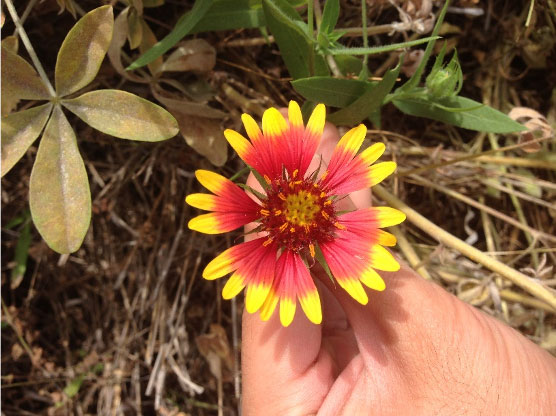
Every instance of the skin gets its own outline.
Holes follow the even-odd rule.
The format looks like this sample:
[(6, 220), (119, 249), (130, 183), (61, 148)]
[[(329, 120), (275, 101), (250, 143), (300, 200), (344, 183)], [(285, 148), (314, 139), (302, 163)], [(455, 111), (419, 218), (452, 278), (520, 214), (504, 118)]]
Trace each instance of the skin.
[[(508, 326), (462, 302), (439, 286), (423, 279), (403, 263), (401, 270), (393, 273), (380, 272), (386, 283), (386, 290), (382, 292), (367, 290), (369, 301), (367, 305), (359, 304), (337, 285), (333, 284), (322, 270), (313, 269), (323, 308), (323, 321), (321, 325), (312, 324), (304, 315), (299, 305), (293, 323), (287, 328), (280, 326), (278, 309), (266, 323), (256, 314), (243, 313), (242, 365), (243, 381), (243, 415), (454, 415), (556, 415), (556, 359)], [(327, 161), (340, 135), (334, 126), (327, 123), (318, 153)], [(370, 192), (366, 190), (350, 194), (351, 203), (359, 209), (371, 205)], [(259, 184), (251, 178), (247, 182), (254, 187)]]

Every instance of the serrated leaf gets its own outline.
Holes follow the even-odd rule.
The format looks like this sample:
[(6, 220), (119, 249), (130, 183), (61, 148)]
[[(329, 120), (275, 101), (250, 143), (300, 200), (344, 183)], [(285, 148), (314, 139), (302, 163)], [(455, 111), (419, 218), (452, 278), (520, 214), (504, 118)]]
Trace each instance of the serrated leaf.
[(151, 142), (164, 140), (174, 136), (178, 133), (178, 125), (173, 116), (161, 107), (149, 101), (130, 93), (118, 90), (107, 89), (86, 93), (76, 98), (62, 101), (62, 105), (75, 114), (85, 122), (94, 128), (105, 133), (119, 138)]
[(286, 0), (263, 0), (263, 9), (267, 25), (272, 33), (278, 46), (285, 64), (290, 74), (294, 79), (307, 78), (313, 76), (325, 76), (329, 74), (327, 65), (323, 57), (315, 53), (314, 43), (307, 31), (307, 25), (303, 21), (295, 9)]
[(1, 125), (2, 129), (1, 144), (1, 176), (3, 177), (22, 157), (30, 146), (39, 136), (43, 129), (49, 117), (52, 108), (52, 104), (44, 104), (24, 111), (13, 113), (3, 117)]
[(76, 136), (60, 107), (56, 106), (48, 123), (40, 143), (35, 162), (31, 173), (29, 189), (29, 202), (33, 221), (39, 232), (50, 248), (59, 253), (72, 253), (79, 249), (89, 227), (91, 216), (91, 198), (88, 179), (83, 160), (78, 150)]
[(401, 67), (401, 61), (397, 66), (386, 73), (381, 81), (366, 90), (366, 92), (348, 106), (332, 114), (328, 118), (329, 121), (338, 125), (354, 125), (371, 116), (376, 117), (375, 113), (380, 109), (385, 97), (392, 89), (395, 83)]
[[(424, 117), (472, 130), (496, 133), (508, 133), (526, 130), (524, 126), (518, 123), (503, 113), (493, 108), (467, 98), (458, 96), (440, 98), (428, 97), (428, 102), (420, 98), (394, 98), (393, 104), (404, 113), (415, 116)], [(464, 110), (469, 108), (469, 112)]]
[(51, 98), (48, 91), (35, 70), (29, 63), (2, 44), (1, 51), (1, 77), (2, 83), (1, 88), (3, 101), (6, 93), (22, 99), (33, 100), (47, 100)]
[(55, 79), (57, 95), (62, 96), (70, 94), (82, 88), (91, 82), (97, 74), (111, 41), (114, 22), (112, 6), (104, 6), (93, 10), (82, 17), (73, 27), (67, 35), (59, 51), (55, 69)]
[(373, 85), (367, 82), (354, 79), (344, 79), (328, 77), (312, 77), (310, 78), (304, 78), (292, 81), (291, 83), (295, 90), (307, 100), (324, 104), (327, 106), (343, 108), (354, 102), (358, 98), (368, 89)]
[(197, 33), (211, 31), (217, 31), (239, 29), (255, 28), (265, 26), (266, 24), (260, 2), (254, 2), (251, 0), (238, 0), (234, 1), (226, 0), (215, 0), (212, 5), (200, 21), (194, 27), (190, 33)]
[(163, 39), (157, 43), (148, 51), (126, 68), (128, 70), (132, 70), (144, 66), (161, 56), (180, 41), (183, 37), (187, 35), (206, 13), (212, 4), (214, 0), (197, 0), (191, 10), (180, 18), (172, 31)]

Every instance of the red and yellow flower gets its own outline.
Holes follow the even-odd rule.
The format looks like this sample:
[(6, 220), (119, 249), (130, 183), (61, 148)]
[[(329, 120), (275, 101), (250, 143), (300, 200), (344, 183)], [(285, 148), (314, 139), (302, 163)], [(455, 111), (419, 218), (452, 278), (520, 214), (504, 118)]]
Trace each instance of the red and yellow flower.
[(339, 141), (327, 166), (322, 166), (314, 172), (309, 172), (309, 167), (321, 139), (325, 122), (325, 105), (317, 105), (305, 127), (298, 103), (291, 101), (288, 110), (288, 122), (275, 107), (265, 111), (262, 121), (262, 132), (252, 116), (245, 114), (241, 117), (250, 141), (234, 130), (226, 130), (224, 134), (229, 143), (248, 166), (257, 172), (265, 186), (265, 195), (254, 192), (249, 195), (235, 183), (218, 174), (204, 170), (198, 170), (195, 177), (213, 194), (191, 194), (185, 199), (189, 205), (210, 212), (190, 219), (189, 229), (209, 234), (216, 234), (231, 231), (249, 223), (255, 223), (258, 238), (231, 247), (212, 260), (203, 271), (203, 277), (210, 280), (233, 273), (223, 288), (223, 298), (230, 299), (246, 288), (246, 310), (251, 313), (259, 311), (263, 320), (269, 319), (278, 305), (281, 323), (286, 327), (292, 322), (298, 301), (309, 320), (317, 324), (322, 320), (320, 299), (309, 269), (316, 259), (322, 262), (341, 287), (360, 303), (367, 304), (368, 298), (363, 285), (378, 291), (384, 290), (385, 283), (376, 270), (395, 271), (401, 266), (384, 246), (396, 245), (396, 237), (380, 228), (400, 224), (406, 217), (401, 211), (387, 207), (372, 207), (342, 213), (337, 206), (343, 195), (377, 184), (394, 171), (396, 166), (394, 162), (373, 163), (384, 153), (385, 145), (377, 143), (358, 153), (366, 134), (366, 128), (363, 124), (350, 130)]

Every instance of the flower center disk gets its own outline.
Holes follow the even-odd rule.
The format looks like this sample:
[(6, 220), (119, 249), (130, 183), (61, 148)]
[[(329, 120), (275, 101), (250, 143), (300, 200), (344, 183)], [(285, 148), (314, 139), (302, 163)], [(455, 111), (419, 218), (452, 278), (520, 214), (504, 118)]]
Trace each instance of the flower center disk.
[(263, 201), (263, 206), (260, 212), (262, 216), (260, 231), (268, 233), (268, 243), (274, 241), (282, 248), (297, 252), (308, 249), (314, 254), (314, 243), (322, 243), (333, 239), (335, 226), (337, 218), (333, 204), (327, 193), (322, 190), (319, 184), (307, 179), (296, 181), (294, 177), (289, 179), (274, 180), (267, 191), (267, 199)]

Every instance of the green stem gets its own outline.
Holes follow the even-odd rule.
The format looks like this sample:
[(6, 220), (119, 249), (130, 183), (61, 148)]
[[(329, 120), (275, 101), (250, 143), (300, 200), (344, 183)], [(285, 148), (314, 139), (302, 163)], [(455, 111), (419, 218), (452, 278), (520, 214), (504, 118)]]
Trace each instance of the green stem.
[[(364, 48), (368, 48), (368, 42), (367, 21), (367, 13), (366, 0), (361, 0), (361, 18), (362, 22), (363, 42)], [(367, 69), (368, 61), (368, 56), (366, 53), (363, 58), (363, 67)]]

